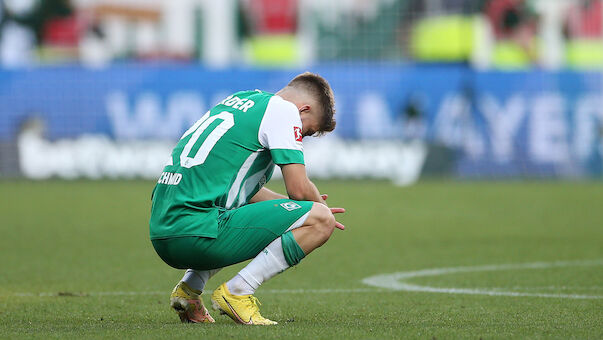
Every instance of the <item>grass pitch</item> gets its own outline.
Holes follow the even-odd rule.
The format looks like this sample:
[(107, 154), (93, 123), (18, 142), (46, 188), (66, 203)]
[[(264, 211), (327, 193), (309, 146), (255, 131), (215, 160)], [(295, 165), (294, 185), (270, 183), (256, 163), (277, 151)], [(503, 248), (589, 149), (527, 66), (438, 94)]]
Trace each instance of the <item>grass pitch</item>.
[[(430, 339), (469, 338), (603, 338), (603, 183), (493, 182), (424, 182), (409, 188), (396, 188), (381, 182), (318, 182), (320, 190), (330, 195), (330, 205), (346, 207), (349, 212), (339, 218), (348, 230), (335, 232), (331, 240), (296, 267), (268, 282), (258, 290), (263, 315), (281, 323), (273, 327), (242, 327), (215, 312), (216, 325), (182, 325), (168, 306), (168, 295), (183, 272), (169, 268), (155, 255), (148, 238), (148, 220), (152, 182), (88, 181), (0, 182), (0, 338), (173, 338), (177, 337), (250, 339), (317, 338), (325, 339), (412, 338)], [(361, 283), (364, 278), (380, 274), (485, 265), (522, 264), (536, 262), (545, 264), (539, 267), (519, 267), (463, 272), (444, 272), (407, 279), (402, 283), (446, 291), (441, 293), (401, 291), (372, 287)], [(209, 291), (236, 273), (243, 263), (224, 270), (208, 283)], [(453, 294), (463, 289), (490, 292), (516, 292), (518, 296)]]

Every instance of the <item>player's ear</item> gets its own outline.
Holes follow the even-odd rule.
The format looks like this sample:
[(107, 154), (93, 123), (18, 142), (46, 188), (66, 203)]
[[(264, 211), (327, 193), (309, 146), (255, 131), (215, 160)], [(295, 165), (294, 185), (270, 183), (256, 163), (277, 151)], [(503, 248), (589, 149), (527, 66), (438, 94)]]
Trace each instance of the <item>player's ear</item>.
[(311, 108), (310, 105), (305, 104), (307, 105), (302, 105), (302, 106), (298, 108), (300, 114), (302, 114), (304, 112), (309, 112)]

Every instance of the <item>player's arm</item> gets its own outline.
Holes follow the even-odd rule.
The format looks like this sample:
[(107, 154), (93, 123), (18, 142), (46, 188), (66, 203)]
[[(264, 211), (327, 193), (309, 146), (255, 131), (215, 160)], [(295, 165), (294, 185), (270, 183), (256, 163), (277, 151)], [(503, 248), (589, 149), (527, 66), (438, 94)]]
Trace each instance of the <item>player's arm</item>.
[[(281, 169), (285, 183), (286, 189), (290, 199), (308, 201), (314, 201), (326, 205), (327, 195), (321, 195), (315, 185), (311, 182), (307, 176), (304, 164), (298, 164), (293, 163), (289, 164), (281, 165)], [(340, 208), (329, 208), (333, 214), (344, 213), (346, 209)], [(336, 221), (336, 227), (341, 230), (346, 229), (344, 225)]]
[(321, 203), (326, 205), (325, 201), (314, 184), (310, 180), (307, 176), (305, 166), (302, 164), (297, 164), (293, 163), (291, 164), (287, 164), (281, 165), (281, 169), (287, 192), (289, 198), (302, 201), (312, 201)]
[(319, 194), (318, 189), (307, 177), (304, 164), (286, 164), (281, 166), (285, 183), (287, 189), (288, 197), (263, 187), (250, 199), (249, 203), (254, 203), (269, 200), (290, 198), (291, 199), (298, 200), (313, 201), (325, 204), (323, 196)]
[(271, 190), (264, 187), (263, 187), (250, 199), (249, 203), (255, 203), (268, 200), (283, 199), (289, 198), (287, 196), (277, 193)]
[[(324, 201), (320, 195), (315, 185), (308, 179), (305, 168), (304, 163), (302, 139), (302, 124), (299, 112), (295, 104), (284, 100), (280, 97), (274, 96), (270, 100), (260, 126), (258, 135), (261, 145), (265, 148), (270, 151), (273, 162), (281, 167), (282, 172), (288, 196), (292, 199), (319, 202), (324, 204)], [(262, 195), (266, 195), (265, 191)]]

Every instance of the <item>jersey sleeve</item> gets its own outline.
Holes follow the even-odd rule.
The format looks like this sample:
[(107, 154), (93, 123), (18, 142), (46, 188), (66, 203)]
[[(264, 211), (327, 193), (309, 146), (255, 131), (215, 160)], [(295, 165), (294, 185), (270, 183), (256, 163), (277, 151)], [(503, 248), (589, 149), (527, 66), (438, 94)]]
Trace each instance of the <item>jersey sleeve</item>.
[(259, 129), (259, 140), (262, 146), (269, 150), (274, 163), (279, 165), (295, 163), (300, 164), (304, 164), (303, 148), (302, 141), (302, 126), (299, 112), (295, 105), (275, 95), (270, 100), (267, 107)]

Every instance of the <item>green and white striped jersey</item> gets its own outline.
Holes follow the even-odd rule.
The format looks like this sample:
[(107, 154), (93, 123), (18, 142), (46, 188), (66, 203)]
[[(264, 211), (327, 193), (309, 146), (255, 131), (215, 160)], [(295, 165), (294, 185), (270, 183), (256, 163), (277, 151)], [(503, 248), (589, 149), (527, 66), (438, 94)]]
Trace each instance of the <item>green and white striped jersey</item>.
[(191, 236), (216, 237), (219, 212), (239, 207), (247, 203), (270, 178), (276, 164), (304, 163), (300, 116), (296, 106), (276, 95), (256, 90), (239, 92), (228, 97), (210, 110), (185, 133), (173, 150), (170, 160), (164, 169), (153, 192), (150, 232), (151, 239)]

